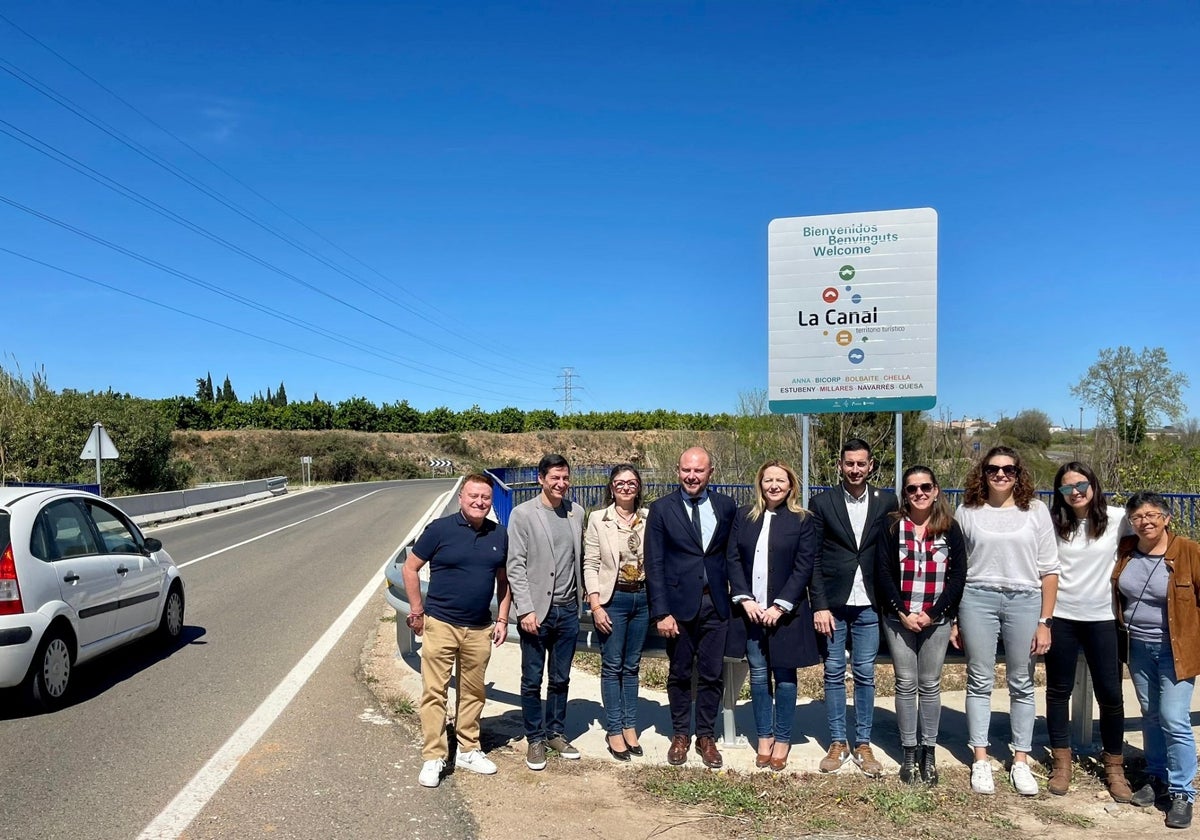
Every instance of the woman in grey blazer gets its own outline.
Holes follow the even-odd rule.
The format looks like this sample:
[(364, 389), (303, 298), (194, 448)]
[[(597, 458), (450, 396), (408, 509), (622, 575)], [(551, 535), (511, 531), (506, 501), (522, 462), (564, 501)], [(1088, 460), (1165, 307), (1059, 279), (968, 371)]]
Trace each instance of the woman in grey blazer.
[(614, 759), (626, 762), (644, 753), (638, 739), (637, 711), (640, 660), (650, 620), (644, 564), (644, 536), (647, 511), (642, 506), (641, 476), (632, 464), (619, 464), (611, 470), (605, 496), (605, 507), (590, 514), (584, 536), (583, 577), (585, 595), (602, 643), (601, 694), (606, 716), (607, 749)]

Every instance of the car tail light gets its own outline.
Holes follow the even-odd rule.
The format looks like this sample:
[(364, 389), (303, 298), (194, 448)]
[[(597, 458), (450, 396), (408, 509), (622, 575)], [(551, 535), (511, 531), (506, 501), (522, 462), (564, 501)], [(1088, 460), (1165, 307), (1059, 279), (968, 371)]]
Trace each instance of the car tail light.
[(19, 614), (24, 612), (15, 566), (15, 560), (12, 545), (8, 544), (0, 556), (0, 615), (6, 615)]

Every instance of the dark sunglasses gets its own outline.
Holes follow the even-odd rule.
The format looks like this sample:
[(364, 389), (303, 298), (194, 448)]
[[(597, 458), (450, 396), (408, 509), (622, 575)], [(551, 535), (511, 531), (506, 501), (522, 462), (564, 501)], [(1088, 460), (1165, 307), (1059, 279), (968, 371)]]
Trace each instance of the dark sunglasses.
[(926, 483), (916, 484), (912, 484), (905, 486), (904, 490), (907, 495), (914, 495), (918, 493), (930, 494), (934, 488), (934, 484), (927, 482)]
[(1069, 496), (1074, 492), (1082, 495), (1086, 494), (1090, 486), (1090, 482), (1086, 481), (1083, 481), (1072, 484), (1066, 484), (1058, 487), (1058, 491), (1064, 496)]
[(999, 465), (989, 464), (984, 466), (984, 473), (988, 476), (995, 476), (1001, 473), (1008, 477), (1014, 477), (1018, 474), (1018, 469), (1016, 465)]

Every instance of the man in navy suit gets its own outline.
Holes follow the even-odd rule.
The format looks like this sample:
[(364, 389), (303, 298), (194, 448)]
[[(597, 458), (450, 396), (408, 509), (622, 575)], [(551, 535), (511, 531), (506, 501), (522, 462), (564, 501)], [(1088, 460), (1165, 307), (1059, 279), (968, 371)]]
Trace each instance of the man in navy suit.
[(667, 758), (671, 765), (682, 765), (686, 760), (691, 738), (692, 680), (696, 673), (695, 716), (696, 750), (706, 767), (721, 768), (723, 761), (715, 741), (715, 724), (722, 696), (724, 652), (731, 610), (725, 558), (727, 543), (737, 507), (734, 499), (707, 488), (713, 471), (711, 454), (702, 447), (691, 447), (681, 455), (678, 466), (679, 490), (650, 504), (645, 534), (645, 566), (650, 613), (658, 632), (666, 638), (670, 665), (667, 690), (674, 734)]
[[(874, 670), (879, 641), (879, 614), (875, 606), (874, 570), (876, 543), (887, 523), (887, 515), (899, 508), (895, 495), (869, 486), (867, 479), (876, 468), (868, 442), (854, 437), (843, 444), (838, 466), (842, 479), (839, 485), (813, 498), (810, 505), (819, 545), (812, 582), (811, 597), (815, 629), (824, 636), (824, 688), (831, 743), (818, 768), (823, 772), (834, 772), (850, 757), (867, 776), (881, 776), (882, 765), (874, 756), (870, 745), (875, 695)], [(852, 751), (848, 746), (845, 679), (847, 636), (851, 641), (854, 685), (855, 732)]]

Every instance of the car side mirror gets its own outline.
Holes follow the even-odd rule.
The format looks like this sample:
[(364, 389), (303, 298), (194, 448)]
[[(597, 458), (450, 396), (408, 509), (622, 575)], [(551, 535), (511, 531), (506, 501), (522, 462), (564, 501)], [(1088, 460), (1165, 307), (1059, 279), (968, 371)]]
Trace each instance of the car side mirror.
[(145, 549), (148, 553), (152, 553), (160, 551), (163, 549), (163, 545), (159, 539), (151, 537), (145, 537), (143, 543)]

